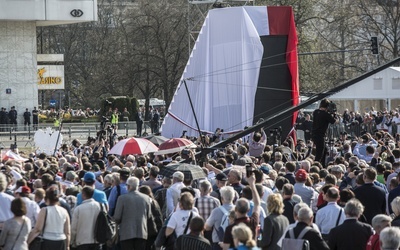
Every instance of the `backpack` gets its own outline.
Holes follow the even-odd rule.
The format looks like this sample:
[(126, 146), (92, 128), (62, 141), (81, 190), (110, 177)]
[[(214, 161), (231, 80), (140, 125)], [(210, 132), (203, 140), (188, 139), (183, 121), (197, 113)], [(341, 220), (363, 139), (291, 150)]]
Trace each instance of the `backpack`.
[(116, 233), (116, 224), (108, 214), (103, 204), (99, 202), (100, 206), (100, 211), (97, 217), (95, 225), (94, 234), (96, 241), (100, 243), (100, 244), (104, 244), (108, 242), (106, 241), (112, 240)]
[(305, 227), (300, 233), (298, 237), (296, 238), (294, 235), (294, 230), (292, 227), (289, 231), (289, 237), (291, 238), (284, 238), (282, 242), (282, 250), (308, 250), (310, 249), (310, 245), (308, 240), (306, 240), (302, 239), (307, 232), (313, 228), (309, 227)]
[(229, 224), (229, 213), (231, 213), (222, 206), (219, 207), (219, 208), (223, 213), (223, 214), (220, 226), (216, 229), (218, 236), (221, 242), (222, 240), (223, 242), (224, 234), (226, 229)]

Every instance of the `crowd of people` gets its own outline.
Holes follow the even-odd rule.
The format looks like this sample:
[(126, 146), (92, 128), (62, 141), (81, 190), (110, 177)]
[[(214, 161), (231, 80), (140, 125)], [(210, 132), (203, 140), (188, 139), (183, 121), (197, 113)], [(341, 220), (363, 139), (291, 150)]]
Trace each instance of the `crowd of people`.
[[(26, 162), (11, 160), (2, 162), (0, 177), (0, 249), (25, 249), (42, 238), (41, 249), (178, 249), (211, 249), (215, 250), (240, 249), (292, 249), (293, 244), (307, 243), (311, 249), (398, 249), (400, 244), (400, 142), (397, 135), (382, 129), (356, 137), (343, 136), (332, 144), (318, 138), (324, 137), (328, 124), (338, 122), (336, 115), (327, 112), (328, 101), (324, 101), (314, 114), (310, 141), (288, 137), (279, 147), (268, 145), (265, 132), (261, 130), (250, 134), (248, 141), (240, 139), (229, 144), (225, 148), (212, 151), (205, 158), (196, 153), (196, 149), (186, 149), (180, 152), (163, 155), (108, 155), (109, 145), (101, 138), (83, 143), (77, 140), (60, 148), (53, 156), (31, 153)], [(101, 211), (107, 211), (110, 219), (117, 224), (117, 237), (106, 242), (96, 237), (96, 222)], [(192, 180), (184, 172), (176, 171), (170, 176), (161, 176), (160, 172), (170, 164), (184, 162), (201, 166), (205, 178)], [(211, 144), (220, 140), (211, 136), (206, 141)], [(205, 142), (198, 138), (198, 143)]]

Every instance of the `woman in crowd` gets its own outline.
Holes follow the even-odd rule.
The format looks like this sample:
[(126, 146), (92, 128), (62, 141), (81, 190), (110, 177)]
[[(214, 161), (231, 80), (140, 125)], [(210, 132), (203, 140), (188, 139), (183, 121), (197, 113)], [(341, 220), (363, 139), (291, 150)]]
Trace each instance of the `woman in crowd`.
[(241, 223), (232, 228), (232, 234), (236, 250), (257, 250), (256, 243), (253, 239), (253, 235), (251, 230), (248, 226), (243, 223)]
[(264, 229), (262, 235), (262, 240), (260, 241), (260, 245), (262, 249), (275, 250), (279, 250), (281, 249), (277, 244), (277, 243), (284, 233), (289, 224), (288, 219), (283, 215), (284, 207), (282, 197), (280, 194), (272, 194), (268, 196), (267, 203), (267, 207), (269, 214), (264, 220)]
[(14, 217), (6, 221), (4, 225), (3, 229), (0, 235), (0, 249), (7, 250), (28, 250), (28, 246), (27, 241), (28, 235), (31, 229), (31, 223), (28, 217), (25, 216), (27, 212), (25, 202), (20, 198), (15, 198), (11, 203), (11, 210), (14, 215)]
[(63, 250), (69, 249), (70, 239), (70, 219), (67, 211), (63, 207), (59, 206), (59, 197), (60, 193), (57, 187), (53, 185), (49, 187), (46, 191), (46, 195), (45, 199), (46, 201), (47, 207), (42, 208), (38, 216), (37, 222), (30, 235), (29, 236), (28, 243), (32, 242), (38, 235), (42, 234), (44, 240), (42, 244), (42, 249)]

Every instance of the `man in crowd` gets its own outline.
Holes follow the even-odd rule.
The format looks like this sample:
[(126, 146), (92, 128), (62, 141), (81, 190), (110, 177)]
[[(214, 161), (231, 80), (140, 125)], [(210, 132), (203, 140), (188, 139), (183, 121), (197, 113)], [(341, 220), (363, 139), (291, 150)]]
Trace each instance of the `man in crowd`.
[(367, 224), (357, 221), (364, 212), (364, 207), (360, 201), (356, 199), (352, 199), (346, 203), (344, 210), (346, 215), (346, 220), (340, 225), (332, 229), (329, 234), (329, 238), (328, 243), (331, 250), (352, 249), (356, 250), (360, 250), (365, 249), (369, 238), (373, 234), (373, 230), (371, 226)]
[(167, 216), (171, 214), (174, 211), (181, 193), (181, 189), (185, 186), (183, 182), (184, 178), (184, 174), (178, 171), (173, 174), (173, 185), (169, 188), (167, 190), (166, 194), (167, 212)]
[(325, 156), (326, 152), (325, 147), (325, 135), (329, 124), (335, 124), (336, 120), (333, 114), (328, 113), (328, 108), (331, 102), (327, 99), (323, 99), (320, 103), (319, 109), (315, 110), (313, 114), (312, 139), (316, 147), (316, 151), (315, 160), (319, 162), (325, 166)]
[(317, 211), (316, 218), (316, 223), (320, 229), (322, 234), (323, 238), (327, 240), (330, 230), (335, 227), (343, 223), (345, 219), (345, 215), (343, 210), (340, 206), (336, 205), (339, 198), (339, 190), (335, 187), (331, 187), (324, 195), (324, 200), (327, 201), (327, 205)]
[(356, 197), (363, 205), (365, 207), (364, 214), (367, 223), (371, 223), (373, 217), (378, 214), (384, 214), (386, 211), (386, 196), (385, 191), (381, 188), (373, 184), (376, 179), (377, 174), (375, 168), (368, 168), (364, 170), (363, 178), (364, 184), (353, 191)]
[(137, 191), (139, 184), (139, 179), (135, 177), (129, 177), (126, 182), (128, 189), (128, 193), (119, 197), (117, 203), (114, 215), (114, 218), (117, 224), (119, 224), (120, 228), (119, 234), (121, 247), (122, 250), (141, 250), (145, 249), (147, 237), (148, 237), (147, 230), (148, 228), (147, 221), (152, 218), (151, 205), (151, 201), (149, 197)]
[[(293, 233), (295, 238), (299, 237), (300, 233), (304, 230), (306, 229), (307, 231), (301, 239), (308, 240), (308, 241), (310, 245), (310, 249), (321, 250), (329, 250), (328, 246), (322, 238), (318, 231), (312, 228), (313, 220), (313, 214), (312, 210), (308, 207), (303, 207), (298, 211), (297, 218), (298, 221), (295, 227), (289, 230), (293, 230)], [(285, 238), (290, 238), (290, 234), (288, 231), (285, 235)]]
[[(101, 208), (100, 203), (96, 202), (93, 198), (94, 191), (93, 187), (87, 186), (82, 189), (82, 204), (74, 209), (74, 210), (71, 222), (71, 245), (75, 247), (79, 250), (99, 250), (99, 243), (95, 240), (94, 230), (96, 223), (97, 217), (101, 209), (105, 209), (105, 207)], [(105, 206), (102, 203), (101, 206)]]

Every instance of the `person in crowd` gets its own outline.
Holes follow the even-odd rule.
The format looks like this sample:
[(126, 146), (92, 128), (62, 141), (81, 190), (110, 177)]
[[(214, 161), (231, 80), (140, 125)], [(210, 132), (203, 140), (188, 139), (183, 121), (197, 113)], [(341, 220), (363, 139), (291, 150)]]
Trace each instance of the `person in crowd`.
[(230, 187), (231, 185), (240, 197), (242, 191), (244, 187), (244, 186), (241, 182), (242, 178), (242, 174), (239, 170), (235, 169), (231, 169), (228, 174), (228, 181), (230, 185)]
[(12, 218), (13, 218), (13, 213), (10, 211), (11, 203), (14, 199), (14, 197), (6, 193), (5, 192), (7, 188), (8, 184), (5, 174), (4, 175), (1, 171), (0, 174), (0, 232), (1, 232), (4, 225), (4, 222)]
[(267, 142), (267, 137), (264, 130), (262, 130), (254, 133), (249, 136), (249, 155), (255, 157), (260, 157), (261, 155), (264, 151), (265, 146)]
[(179, 201), (179, 207), (180, 209), (175, 211), (171, 216), (168, 222), (167, 227), (165, 233), (167, 237), (175, 232), (176, 236), (178, 237), (183, 234), (186, 234), (190, 232), (190, 227), (188, 231), (188, 226), (191, 220), (195, 217), (199, 217), (199, 214), (195, 211), (193, 211), (194, 205), (194, 199), (193, 195), (189, 192), (185, 192), (181, 194)]
[(378, 214), (384, 214), (386, 211), (386, 196), (385, 191), (381, 188), (373, 184), (376, 179), (377, 174), (375, 168), (368, 168), (364, 170), (363, 178), (364, 184), (353, 191), (356, 197), (363, 205), (365, 207), (364, 214), (367, 223), (371, 223), (373, 217)]
[[(86, 172), (85, 175), (84, 173), (83, 182), (85, 186), (89, 186), (94, 188), (94, 193), (92, 198), (96, 201), (102, 203), (106, 205), (106, 208), (108, 212), (108, 202), (106, 196), (106, 195), (103, 191), (96, 189), (95, 188), (95, 184), (96, 178), (94, 173), (92, 172)], [(82, 197), (80, 192), (77, 196), (77, 201), (76, 206), (79, 206), (82, 202)]]
[(30, 219), (32, 227), (34, 227), (36, 223), (38, 214), (39, 214), (40, 210), (40, 208), (38, 204), (34, 201), (30, 199), (30, 188), (26, 186), (20, 186), (15, 192), (16, 197), (20, 198), (25, 202), (26, 206), (27, 213), (26, 216)]
[(27, 239), (32, 227), (29, 218), (25, 216), (27, 212), (27, 208), (25, 202), (20, 198), (15, 198), (11, 203), (10, 209), (14, 216), (14, 217), (4, 222), (2, 230), (0, 234), (0, 248), (4, 250), (12, 250), (16, 249), (21, 250), (28, 250)]
[(185, 186), (183, 182), (184, 178), (184, 174), (182, 172), (178, 171), (173, 174), (173, 185), (168, 188), (166, 192), (167, 216), (168, 215), (169, 215), (173, 212), (175, 208), (178, 203), (178, 199), (180, 195), (181, 191), (181, 189)]
[(316, 151), (315, 160), (321, 163), (321, 164), (325, 165), (325, 157), (326, 153), (325, 144), (325, 135), (329, 124), (334, 124), (336, 121), (335, 115), (328, 113), (328, 108), (331, 102), (327, 99), (323, 99), (320, 103), (319, 109), (316, 109), (313, 113), (312, 139), (316, 147)]
[(202, 235), (202, 231), (203, 233), (205, 223), (203, 218), (199, 217), (194, 217), (190, 222), (189, 226), (190, 230), (190, 233), (182, 235), (178, 237), (175, 243), (175, 250), (186, 250), (190, 247), (190, 250), (212, 250), (211, 245), (209, 241), (205, 238)]
[(220, 201), (217, 199), (211, 196), (210, 195), (212, 188), (211, 184), (209, 181), (205, 180), (200, 183), (200, 197), (195, 199), (195, 206), (198, 210), (200, 215), (203, 219), (207, 220), (210, 215), (212, 210), (220, 206)]
[(294, 185), (294, 192), (301, 197), (303, 202), (305, 202), (308, 206), (312, 207), (313, 204), (316, 191), (311, 187), (305, 185), (308, 175), (308, 174), (304, 169), (300, 169), (296, 172), (295, 179), (296, 183)]
[(122, 195), (128, 193), (128, 189), (126, 183), (126, 182), (130, 175), (130, 170), (126, 168), (121, 168), (123, 169), (119, 170), (119, 174), (120, 180), (118, 184), (113, 187), (110, 193), (110, 195), (108, 199), (109, 211), (110, 216), (113, 216), (118, 198)]
[(104, 205), (96, 201), (92, 198), (94, 193), (93, 187), (85, 186), (82, 190), (82, 204), (74, 209), (71, 225), (71, 245), (79, 250), (99, 250), (99, 244), (96, 240), (94, 234), (97, 217), (101, 209), (106, 209), (99, 207)]
[[(161, 210), (158, 203), (157, 202), (154, 198), (152, 191), (149, 186), (142, 186), (140, 187), (139, 188), (139, 192), (149, 196), (149, 197), (151, 201), (151, 210), (153, 218), (156, 227), (154, 231), (155, 232), (149, 232), (147, 241), (146, 242), (146, 250), (151, 250), (153, 246), (153, 244), (157, 237), (157, 234), (161, 228), (163, 224), (163, 216)], [(149, 228), (151, 225), (148, 225)], [(147, 230), (150, 231), (149, 229)], [(150, 234), (153, 233), (155, 234)]]
[(391, 222), (392, 220), (389, 216), (382, 214), (377, 214), (372, 220), (372, 226), (375, 232), (369, 239), (367, 243), (366, 250), (381, 250), (379, 240), (380, 233), (384, 228), (389, 227), (391, 226)]
[[(162, 187), (156, 191), (154, 195), (155, 199), (158, 203), (161, 209), (163, 217), (166, 218), (167, 218), (167, 209), (166, 196), (168, 188), (171, 186), (171, 179), (167, 177), (164, 177), (162, 181)], [(154, 193), (154, 190), (153, 191)]]
[(394, 226), (400, 227), (400, 197), (396, 197), (390, 204), (392, 210), (394, 214), (394, 217), (392, 222), (391, 225)]
[(150, 169), (149, 176), (148, 180), (142, 182), (142, 185), (146, 185), (148, 186), (153, 190), (162, 186), (162, 184), (157, 178), (160, 170), (159, 169), (157, 166), (152, 166)]
[(384, 250), (396, 250), (400, 248), (400, 229), (396, 227), (388, 227), (384, 229), (383, 229), (380, 234), (380, 239), (381, 249)]
[(352, 199), (346, 203), (344, 209), (346, 216), (346, 220), (340, 225), (336, 227), (331, 229), (328, 239), (329, 246), (331, 250), (348, 249), (360, 250), (365, 249), (369, 238), (370, 238), (373, 233), (373, 229), (370, 225), (357, 221), (364, 212), (364, 206), (360, 201), (356, 199)]
[(284, 207), (282, 198), (280, 194), (272, 194), (268, 196), (267, 207), (269, 214), (264, 221), (264, 226), (262, 234), (262, 238), (259, 245), (263, 249), (278, 250), (282, 249), (277, 245), (277, 243), (284, 233), (289, 224), (288, 219), (283, 215)]
[(138, 192), (139, 183), (139, 179), (135, 177), (129, 177), (126, 182), (128, 189), (128, 193), (119, 197), (116, 206), (115, 212), (113, 217), (119, 226), (119, 237), (121, 248), (123, 250), (141, 250), (145, 249), (148, 236), (147, 227), (148, 229), (147, 221), (152, 218), (151, 207), (151, 199), (144, 194)]
[(339, 197), (339, 190), (335, 187), (330, 187), (324, 195), (324, 200), (327, 201), (327, 205), (317, 211), (316, 216), (316, 223), (320, 229), (324, 240), (328, 240), (328, 236), (331, 229), (338, 226), (344, 222), (345, 218), (344, 210), (337, 204)]
[(135, 121), (136, 119), (136, 125), (137, 133), (136, 131), (137, 136), (141, 137), (142, 135), (142, 128), (144, 120), (144, 115), (142, 109), (143, 108), (139, 108), (136, 114)]
[(294, 223), (295, 221), (294, 217), (294, 213), (293, 213), (295, 205), (299, 203), (293, 199), (294, 189), (293, 185), (289, 183), (283, 185), (282, 192), (283, 201), (284, 209), (283, 214), (288, 220), (290, 224)]
[(251, 230), (247, 225), (243, 223), (239, 223), (239, 224), (233, 227), (232, 230), (232, 235), (235, 247), (235, 249), (242, 250), (253, 250), (260, 249), (256, 247), (256, 242), (255, 242), (253, 234)]
[(69, 249), (70, 241), (70, 218), (67, 211), (63, 207), (59, 206), (59, 200), (60, 192), (58, 188), (54, 185), (49, 187), (46, 191), (46, 198), (47, 207), (41, 209), (37, 219), (37, 223), (31, 232), (28, 239), (28, 243), (30, 243), (40, 234), (42, 234), (43, 240), (42, 245), (42, 249), (46, 249), (63, 250)]
[(255, 238), (257, 228), (259, 223), (260, 211), (260, 198), (257, 191), (255, 184), (255, 177), (253, 173), (247, 180), (249, 184), (252, 194), (254, 206), (253, 207), (253, 211), (250, 217), (248, 217), (248, 213), (250, 209), (250, 203), (246, 198), (241, 198), (237, 200), (235, 206), (235, 210), (236, 218), (233, 224), (228, 226), (225, 231), (223, 243), (223, 249), (226, 250), (230, 247), (234, 247), (234, 243), (232, 234), (232, 230), (233, 226), (237, 225), (242, 222), (249, 226)]
[[(310, 247), (311, 250), (328, 250), (329, 248), (325, 241), (321, 237), (320, 233), (313, 228), (311, 228), (313, 219), (313, 213), (311, 209), (307, 206), (303, 206), (305, 207), (300, 208), (297, 213), (297, 223), (295, 226), (287, 230), (293, 230), (294, 237), (297, 238), (304, 229), (310, 227), (307, 232), (306, 232), (302, 238), (302, 239), (307, 240), (308, 240)], [(285, 237), (286, 238), (290, 238), (290, 232), (286, 232)]]
[(285, 164), (285, 168), (286, 174), (282, 177), (284, 177), (289, 180), (290, 184), (295, 185), (296, 181), (295, 182), (295, 177), (294, 173), (296, 169), (296, 165), (295, 162), (288, 162)]
[(235, 192), (233, 188), (229, 186), (225, 186), (220, 189), (220, 194), (222, 205), (219, 207), (213, 209), (205, 224), (205, 231), (212, 231), (212, 250), (222, 250), (218, 243), (223, 241), (223, 232), (220, 227), (223, 219), (227, 219), (226, 215), (231, 211), (234, 207), (233, 201), (235, 197)]

